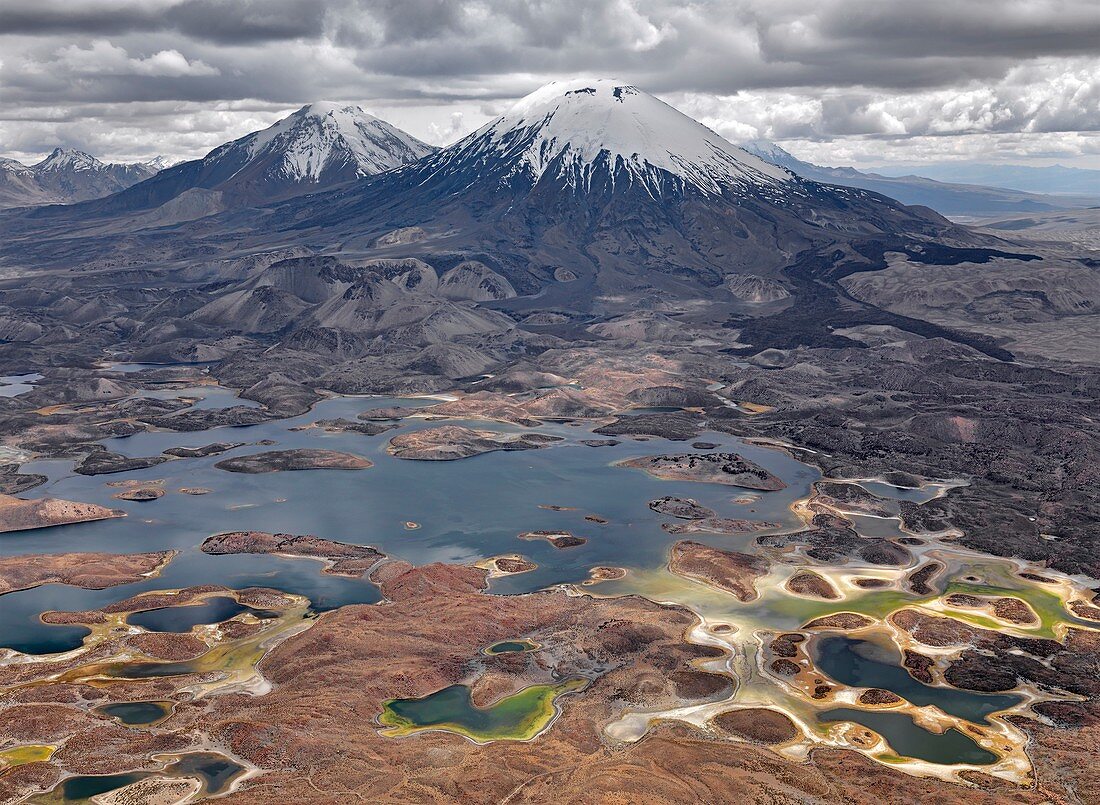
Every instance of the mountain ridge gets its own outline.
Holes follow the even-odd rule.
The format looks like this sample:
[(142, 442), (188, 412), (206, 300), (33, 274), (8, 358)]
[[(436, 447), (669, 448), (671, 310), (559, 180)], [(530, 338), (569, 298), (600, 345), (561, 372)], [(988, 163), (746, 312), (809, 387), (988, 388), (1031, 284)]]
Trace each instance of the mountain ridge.
[(191, 191), (202, 199), (202, 203), (190, 205), (196, 218), (235, 208), (267, 203), (329, 188), (383, 171), (430, 153), (435, 149), (356, 106), (319, 103), (306, 105), (272, 125), (216, 147), (203, 158), (180, 163), (111, 196), (91, 202), (74, 213), (87, 218), (116, 217), (155, 210)]
[(83, 151), (58, 147), (40, 161), (29, 166), (12, 159), (0, 159), (0, 208), (75, 203), (96, 199), (122, 190), (154, 175), (166, 166), (162, 156), (149, 161), (132, 163), (106, 163)]
[[(638, 290), (684, 296), (719, 287), (731, 273), (777, 274), (798, 253), (818, 243), (904, 231), (923, 237), (951, 231), (951, 223), (930, 211), (906, 207), (875, 193), (818, 184), (760, 160), (679, 111), (632, 86), (609, 80), (581, 80), (545, 85), (463, 140), (411, 162), (304, 197), (272, 198), (262, 212), (215, 197), (219, 183), (194, 175), (204, 161), (187, 162), (113, 197), (56, 215), (49, 211), (19, 222), (29, 237), (20, 250), (20, 260), (67, 262), (136, 248), (128, 233), (143, 229), (139, 249), (167, 260), (188, 259), (189, 249), (213, 254), (228, 246), (243, 251), (290, 247), (367, 256), (425, 258), (456, 264), (465, 259), (481, 260), (507, 279), (521, 297), (538, 292), (574, 304), (600, 307), (603, 299)], [(222, 182), (236, 176), (252, 155), (283, 135), (283, 120), (261, 136), (248, 135), (211, 153), (235, 153), (235, 160), (215, 160), (225, 173), (205, 176)], [(200, 186), (212, 188), (169, 216), (137, 219), (134, 211), (149, 210)], [(94, 228), (96, 216), (116, 216), (110, 227)], [(388, 239), (397, 230), (421, 233), (414, 238)], [(568, 274), (581, 283), (567, 288), (559, 279)], [(52, 224), (59, 233), (52, 241), (42, 236)], [(578, 301), (578, 289), (588, 286), (590, 296)]]
[(800, 160), (772, 141), (754, 140), (742, 144), (743, 148), (759, 157), (814, 181), (874, 191), (911, 205), (917, 204), (929, 207), (942, 214), (968, 220), (1013, 213), (1058, 211), (1100, 202), (1100, 183), (1096, 189), (1096, 197), (1050, 195), (1009, 188), (947, 181), (917, 174), (891, 175), (863, 171), (850, 167), (826, 167)]

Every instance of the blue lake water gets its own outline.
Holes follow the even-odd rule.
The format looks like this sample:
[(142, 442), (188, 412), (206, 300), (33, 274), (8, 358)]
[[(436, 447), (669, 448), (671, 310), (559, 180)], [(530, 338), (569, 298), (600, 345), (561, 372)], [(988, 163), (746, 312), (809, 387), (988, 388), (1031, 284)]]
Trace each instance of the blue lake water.
[(274, 613), (254, 609), (239, 603), (233, 598), (226, 596), (214, 596), (199, 603), (167, 607), (133, 613), (127, 617), (127, 623), (154, 632), (187, 633), (196, 625), (220, 623), (242, 613), (250, 613), (261, 619), (273, 617)]
[(837, 636), (814, 641), (813, 653), (816, 667), (834, 680), (853, 687), (876, 687), (890, 691), (917, 706), (936, 705), (946, 713), (977, 723), (987, 723), (987, 717), (992, 713), (1010, 708), (1021, 701), (1021, 696), (1009, 694), (986, 694), (924, 684), (911, 676), (901, 664), (901, 654), (895, 649), (866, 641)]
[[(168, 776), (196, 776), (203, 782), (203, 794), (214, 795), (223, 791), (234, 778), (243, 771), (243, 767), (225, 756), (211, 752), (194, 752), (183, 755), (165, 769)], [(69, 778), (62, 783), (61, 790), (63, 801), (69, 802), (86, 801), (94, 796), (115, 790), (150, 776), (151, 772), (132, 772), (112, 775), (82, 775)]]
[(957, 729), (949, 729), (940, 734), (935, 734), (917, 725), (908, 714), (893, 712), (864, 711), (852, 708), (838, 708), (822, 713), (819, 717), (822, 722), (849, 721), (861, 724), (880, 734), (898, 755), (944, 764), (964, 763), (974, 765), (988, 765), (997, 761), (997, 756), (983, 748)]
[[(521, 553), (539, 564), (535, 571), (492, 580), (493, 593), (519, 593), (588, 579), (590, 568), (604, 564), (646, 571), (664, 566), (673, 537), (659, 527), (670, 519), (648, 509), (648, 501), (665, 495), (692, 498), (722, 516), (777, 522), (783, 531), (798, 524), (789, 504), (807, 495), (820, 472), (780, 451), (748, 444), (726, 434), (705, 432), (697, 439), (719, 445), (704, 452), (686, 442), (623, 439), (617, 446), (594, 448), (580, 442), (594, 437), (589, 429), (556, 422), (533, 430), (564, 439), (542, 450), (491, 453), (450, 463), (394, 459), (384, 449), (394, 434), (438, 425), (421, 419), (403, 420), (399, 429), (374, 436), (299, 428), (322, 419), (353, 418), (365, 410), (391, 406), (429, 406), (427, 399), (340, 397), (322, 401), (310, 413), (288, 420), (195, 433), (149, 432), (103, 442), (106, 449), (130, 456), (158, 455), (169, 447), (200, 447), (216, 441), (249, 443), (219, 456), (176, 460), (140, 471), (97, 477), (74, 475), (70, 459), (25, 464), (23, 471), (46, 474), (50, 481), (33, 493), (125, 509), (126, 518), (0, 535), (0, 555), (13, 556), (71, 551), (136, 552), (171, 549), (179, 552), (158, 577), (103, 590), (85, 590), (57, 583), (0, 596), (0, 646), (38, 655), (77, 648), (89, 631), (81, 626), (51, 626), (40, 621), (42, 611), (95, 610), (141, 592), (217, 583), (230, 588), (270, 587), (305, 596), (318, 611), (355, 603), (375, 603), (382, 597), (370, 581), (324, 574), (318, 561), (259, 555), (211, 556), (197, 550), (204, 538), (223, 531), (252, 530), (315, 535), (343, 542), (376, 546), (388, 555), (415, 563), (471, 562), (502, 554)], [(985, 695), (920, 684), (891, 657), (843, 637), (815, 641), (818, 666), (844, 685), (887, 688), (915, 704), (936, 704), (949, 713), (978, 722), (1019, 700), (1012, 695)], [(734, 503), (746, 491), (723, 485), (659, 480), (640, 470), (609, 466), (640, 455), (734, 451), (765, 467), (789, 484), (785, 490), (752, 494), (752, 503)], [(837, 710), (822, 714), (822, 720), (856, 719), (884, 735), (899, 753), (941, 762), (990, 762), (986, 753), (957, 730), (934, 736), (902, 714)], [(227, 457), (289, 448), (326, 448), (368, 457), (375, 465), (363, 471), (319, 470), (248, 475), (217, 470), (214, 465)], [(191, 607), (174, 607), (131, 615), (130, 622), (157, 630), (184, 631), (199, 623), (215, 623), (240, 611), (229, 598)], [(161, 481), (168, 494), (152, 502), (118, 501), (108, 483), (121, 480)], [(204, 396), (198, 407), (224, 407), (242, 402), (222, 388), (160, 390), (148, 396)], [(583, 546), (558, 550), (546, 541), (519, 541), (518, 533), (540, 529), (572, 532), (589, 540)], [(187, 664), (149, 663), (127, 665), (125, 675), (137, 678), (185, 672)], [(698, 534), (691, 539), (743, 551), (758, 535), (734, 537)], [(895, 520), (855, 518), (864, 533), (900, 536)], [(928, 499), (932, 492), (865, 483), (877, 493), (900, 499)], [(84, 777), (69, 783), (83, 793), (123, 781)], [(502, 433), (529, 430), (503, 423), (447, 421)], [(181, 487), (207, 487), (211, 493), (194, 497), (176, 492)], [(598, 514), (606, 525), (583, 519)]]
[(12, 397), (17, 396), (31, 390), (35, 383), (43, 377), (40, 373), (30, 373), (29, 374), (17, 375), (0, 377), (0, 397)]
[[(407, 419), (400, 429), (375, 436), (292, 429), (321, 419), (354, 418), (363, 410), (398, 405), (428, 405), (427, 400), (343, 397), (320, 402), (309, 415), (242, 428), (223, 428), (197, 433), (149, 432), (103, 442), (107, 449), (130, 456), (156, 455), (173, 446), (197, 447), (216, 441), (276, 441), (276, 446), (247, 445), (218, 456), (177, 460), (131, 473), (89, 477), (73, 474), (71, 461), (43, 461), (26, 464), (23, 471), (45, 473), (51, 480), (34, 493), (126, 509), (126, 518), (1, 535), (0, 556), (96, 550), (123, 553), (170, 549), (181, 551), (158, 578), (96, 592), (53, 584), (0, 597), (0, 645), (38, 654), (75, 647), (86, 633), (83, 627), (42, 625), (37, 616), (44, 610), (92, 610), (142, 591), (212, 583), (233, 587), (268, 586), (307, 596), (318, 609), (379, 600), (378, 590), (367, 581), (321, 574), (319, 562), (264, 556), (207, 556), (197, 549), (206, 536), (229, 530), (255, 530), (314, 535), (345, 542), (376, 546), (387, 554), (414, 562), (470, 562), (500, 554), (522, 553), (540, 565), (536, 571), (494, 580), (492, 590), (500, 593), (524, 592), (559, 583), (584, 581), (591, 567), (608, 564), (649, 569), (663, 565), (672, 538), (659, 527), (669, 519), (648, 509), (647, 501), (665, 495), (692, 497), (723, 514), (795, 525), (789, 503), (805, 495), (818, 472), (781, 452), (746, 444), (726, 434), (704, 433), (702, 439), (740, 453), (782, 477), (790, 486), (747, 505), (731, 502), (742, 491), (728, 486), (658, 480), (639, 470), (608, 467), (626, 458), (669, 452), (696, 452), (685, 442), (624, 440), (615, 447), (590, 448), (579, 441), (593, 436), (587, 428), (546, 423), (538, 431), (563, 437), (565, 441), (541, 450), (492, 453), (449, 463), (394, 459), (384, 448), (393, 434), (437, 424)], [(299, 447), (337, 449), (368, 457), (376, 466), (362, 471), (319, 470), (251, 475), (219, 471), (213, 465), (229, 456)], [(118, 501), (107, 481), (162, 480), (169, 494), (153, 502)], [(518, 533), (538, 529), (564, 529), (589, 538), (585, 546), (560, 550), (543, 541), (519, 541)], [(512, 432), (520, 427), (478, 421), (465, 423), (476, 428)], [(205, 487), (214, 491), (198, 497), (177, 493), (179, 487)], [(698, 539), (728, 546), (730, 538), (701, 535)], [(586, 513), (609, 519), (604, 526), (584, 520)], [(575, 510), (553, 511), (539, 505), (568, 506)], [(407, 520), (420, 524), (418, 530), (405, 529)]]

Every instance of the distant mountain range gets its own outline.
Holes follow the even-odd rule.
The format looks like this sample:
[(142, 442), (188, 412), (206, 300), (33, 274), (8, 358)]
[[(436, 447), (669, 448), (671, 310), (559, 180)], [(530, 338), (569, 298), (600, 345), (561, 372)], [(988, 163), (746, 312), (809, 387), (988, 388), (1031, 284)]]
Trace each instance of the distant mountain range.
[(915, 172), (932, 179), (945, 182), (970, 183), (1042, 194), (1088, 196), (1100, 200), (1100, 170), (1075, 168), (1058, 165), (1041, 167), (1013, 165), (995, 165), (965, 162), (951, 162), (916, 166), (890, 166), (877, 169), (885, 175), (894, 176)]
[(30, 167), (12, 159), (0, 159), (0, 207), (13, 207), (49, 204), (66, 204), (99, 198), (115, 193), (152, 176), (170, 164), (166, 158), (158, 157), (148, 162), (128, 163), (105, 163), (84, 152), (57, 148), (44, 160)]
[(745, 149), (770, 162), (788, 169), (801, 176), (819, 182), (871, 190), (896, 199), (904, 204), (927, 206), (942, 214), (961, 219), (977, 219), (1016, 213), (1037, 213), (1089, 206), (1100, 202), (1100, 182), (1079, 182), (1073, 185), (1077, 190), (1060, 195), (1041, 194), (1013, 188), (1009, 185), (982, 186), (989, 183), (954, 183), (916, 175), (886, 175), (865, 172), (849, 167), (824, 167), (800, 160), (774, 143), (766, 141), (753, 141), (742, 145)]
[(78, 217), (88, 219), (143, 213), (142, 224), (161, 225), (199, 218), (228, 209), (266, 203), (327, 189), (419, 159), (437, 149), (356, 107), (313, 102), (271, 126), (219, 146), (203, 158), (171, 165), (162, 158), (146, 163), (106, 164), (83, 152), (57, 150), (44, 161), (30, 168), (12, 160), (0, 160), (0, 207), (10, 207), (95, 202), (81, 206)]
[[(83, 152), (59, 149), (33, 167), (0, 158), (0, 208), (84, 202), (79, 216), (82, 221), (128, 217), (139, 228), (163, 226), (210, 216), (227, 210), (262, 205), (332, 188), (422, 159), (438, 150), (356, 107), (313, 102), (265, 129), (219, 146), (201, 159), (171, 165), (163, 158), (134, 164), (106, 164)], [(800, 160), (773, 142), (755, 141), (743, 144), (744, 150), (771, 166), (776, 166), (817, 182), (874, 191), (909, 205), (923, 205), (963, 222), (1024, 213), (1054, 212), (1100, 204), (1100, 172), (1059, 167), (1039, 168), (956, 164), (923, 166), (917, 170), (930, 175), (903, 174), (902, 169), (883, 169), (880, 174), (847, 167), (824, 167)], [(578, 119), (571, 151), (596, 148)], [(696, 180), (706, 183), (715, 166), (710, 164)], [(554, 126), (562, 126), (566, 115), (558, 114)], [(680, 153), (674, 158), (684, 163), (686, 156)], [(655, 167), (670, 167), (659, 160)]]

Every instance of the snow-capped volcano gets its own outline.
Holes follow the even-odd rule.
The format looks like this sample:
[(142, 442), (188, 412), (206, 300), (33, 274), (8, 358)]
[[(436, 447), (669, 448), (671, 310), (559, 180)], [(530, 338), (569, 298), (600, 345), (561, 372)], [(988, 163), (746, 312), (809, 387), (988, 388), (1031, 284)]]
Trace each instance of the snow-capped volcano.
[(435, 161), (444, 172), (465, 165), (498, 166), (505, 182), (521, 174), (536, 184), (545, 176), (563, 180), (571, 186), (589, 187), (601, 170), (610, 172), (613, 180), (640, 185), (652, 196), (660, 195), (670, 184), (680, 189), (688, 186), (712, 196), (740, 188), (781, 187), (792, 182), (790, 173), (738, 148), (702, 124), (628, 83), (607, 79), (582, 79), (547, 84), (519, 101), (503, 115), (439, 154)]
[[(271, 127), (218, 148), (204, 159), (175, 166), (124, 192), (71, 211), (89, 217), (134, 215), (133, 228), (150, 230), (174, 244), (183, 232), (201, 233), (204, 249), (223, 234), (235, 249), (301, 248), (400, 258), (415, 257), (445, 269), (467, 259), (482, 262), (509, 282), (519, 298), (538, 297), (538, 305), (586, 310), (606, 299), (638, 299), (638, 294), (671, 295), (729, 292), (728, 277), (745, 273), (775, 279), (796, 255), (859, 238), (942, 232), (950, 223), (926, 211), (908, 209), (875, 193), (818, 184), (751, 155), (670, 106), (622, 81), (585, 79), (547, 85), (518, 102), (504, 114), (457, 143), (397, 168), (356, 180), (363, 168), (359, 158), (384, 142), (384, 151), (414, 157), (428, 148), (353, 109), (310, 105)], [(191, 230), (184, 224), (202, 218), (206, 223)]]
[(242, 151), (247, 153), (246, 165), (251, 169), (263, 164), (263, 172), (272, 179), (281, 178), (296, 182), (328, 183), (325, 180), (342, 180), (376, 174), (423, 157), (435, 149), (386, 122), (370, 115), (357, 106), (319, 102), (307, 105), (269, 127), (219, 147), (209, 154), (204, 161), (234, 158)]
[[(542, 293), (539, 304), (588, 305), (601, 295), (627, 298), (642, 288), (661, 294), (720, 288), (730, 274), (779, 272), (797, 252), (841, 238), (874, 237), (884, 232), (932, 230), (947, 225), (872, 194), (814, 184), (733, 145), (707, 127), (623, 81), (586, 79), (549, 84), (524, 98), (499, 117), (457, 143), (410, 164), (328, 193), (291, 201), (268, 212), (256, 225), (298, 244), (305, 239), (311, 247), (440, 260), (449, 265), (457, 256), (484, 262), (508, 280), (519, 296)], [(420, 233), (413, 239), (392, 236), (404, 231)]]

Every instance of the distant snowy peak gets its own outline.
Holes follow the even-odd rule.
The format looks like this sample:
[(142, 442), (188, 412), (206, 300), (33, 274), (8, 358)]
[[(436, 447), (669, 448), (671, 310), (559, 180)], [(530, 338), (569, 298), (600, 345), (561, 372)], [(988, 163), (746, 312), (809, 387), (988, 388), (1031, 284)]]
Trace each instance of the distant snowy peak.
[(31, 168), (13, 159), (0, 157), (0, 172), (6, 172), (18, 174), (29, 174), (33, 172)]
[(793, 169), (793, 166), (800, 164), (799, 160), (779, 145), (771, 141), (758, 139), (743, 143), (741, 147), (748, 152), (772, 164)]
[(265, 129), (256, 131), (215, 148), (201, 158), (167, 166), (161, 161), (145, 167), (155, 175), (97, 202), (93, 212), (98, 215), (122, 215), (157, 209), (187, 194), (185, 199), (163, 214), (175, 220), (179, 214), (204, 217), (228, 210), (270, 204), (299, 195), (316, 193), (391, 169), (429, 154), (437, 150), (355, 106), (315, 103), (303, 107)]
[(56, 148), (44, 159), (31, 166), (9, 159), (0, 159), (0, 208), (54, 204), (66, 204), (100, 198), (127, 188), (155, 174), (160, 168), (148, 163), (106, 163), (80, 150)]
[(158, 156), (149, 161), (129, 163), (106, 163), (87, 153), (73, 149), (56, 148), (45, 159), (26, 169), (40, 175), (92, 173), (107, 175), (129, 184), (146, 178), (172, 164), (172, 160), (162, 156)]
[(53, 152), (42, 161), (33, 166), (34, 171), (105, 171), (107, 165), (94, 157), (84, 152), (70, 149), (55, 148)]
[(442, 153), (455, 160), (490, 159), (492, 154), (511, 166), (510, 174), (525, 173), (536, 183), (549, 171), (571, 183), (590, 182), (598, 165), (632, 183), (640, 183), (651, 195), (659, 194), (670, 179), (714, 196), (729, 190), (764, 187), (781, 188), (794, 180), (790, 173), (742, 150), (698, 122), (648, 94), (620, 81), (600, 79), (549, 83), (519, 101), (509, 111)]
[(388, 123), (370, 115), (357, 106), (341, 106), (328, 103), (316, 103), (307, 105), (268, 128), (227, 144), (208, 155), (207, 160), (220, 158), (228, 152), (245, 149), (248, 163), (267, 162), (270, 168), (291, 181), (318, 182), (331, 173), (350, 172), (355, 176), (373, 175), (418, 159), (436, 150)]
[(154, 173), (160, 171), (178, 164), (179, 160), (162, 155), (158, 155), (149, 160), (138, 164), (148, 169)]

